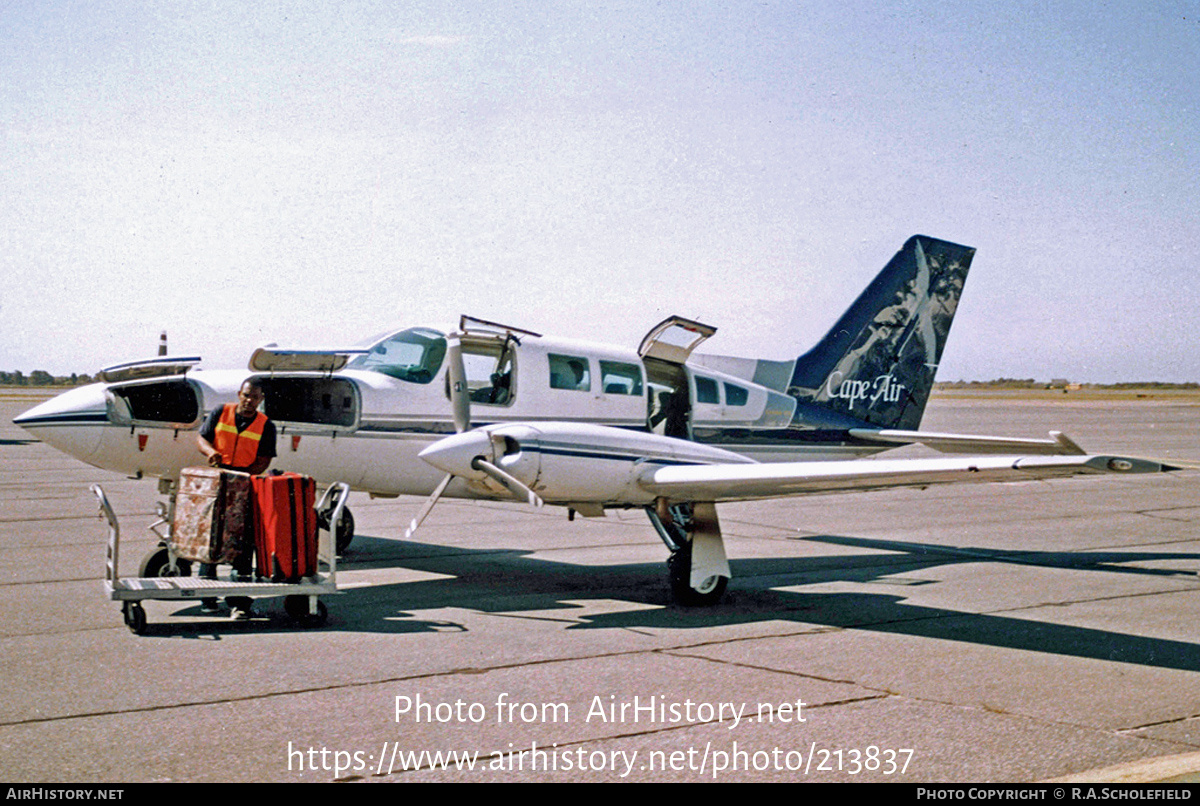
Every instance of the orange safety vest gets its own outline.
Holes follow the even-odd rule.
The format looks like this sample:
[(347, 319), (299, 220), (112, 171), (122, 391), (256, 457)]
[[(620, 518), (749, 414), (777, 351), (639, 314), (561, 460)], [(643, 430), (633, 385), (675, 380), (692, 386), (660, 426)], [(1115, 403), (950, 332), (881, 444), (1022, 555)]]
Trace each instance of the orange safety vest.
[(213, 447), (221, 454), (222, 464), (236, 468), (249, 468), (258, 458), (259, 445), (268, 417), (258, 411), (253, 421), (243, 430), (239, 432), (236, 427), (235, 420), (236, 405), (227, 403), (216, 426)]

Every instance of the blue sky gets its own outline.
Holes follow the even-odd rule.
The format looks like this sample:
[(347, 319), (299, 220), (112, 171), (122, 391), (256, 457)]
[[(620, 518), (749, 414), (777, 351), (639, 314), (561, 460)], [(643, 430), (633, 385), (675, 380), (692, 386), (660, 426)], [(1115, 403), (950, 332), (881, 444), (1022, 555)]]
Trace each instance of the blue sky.
[(978, 248), (939, 378), (1068, 377), (1086, 380), (1200, 380), (1198, 289), (1200, 138), (1200, 1), (1141, 4), (879, 2), (631, 3), (13, 2), (0, 5), (0, 271), (0, 369), (92, 372), (103, 365), (153, 354), (163, 328), (175, 353), (199, 353), (207, 366), (243, 366), (257, 344), (344, 345), (394, 325), (451, 325), (462, 312), (543, 332), (629, 344), (671, 312), (714, 323), (713, 353), (793, 358), (813, 343), (910, 234), (924, 233)]

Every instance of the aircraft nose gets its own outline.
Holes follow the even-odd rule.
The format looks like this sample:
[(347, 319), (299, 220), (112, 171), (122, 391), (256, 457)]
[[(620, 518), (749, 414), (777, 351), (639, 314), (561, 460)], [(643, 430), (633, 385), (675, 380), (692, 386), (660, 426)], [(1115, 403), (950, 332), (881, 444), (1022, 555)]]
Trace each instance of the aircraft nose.
[(103, 426), (109, 422), (103, 384), (93, 384), (67, 391), (38, 405), (14, 418), (13, 423), (21, 427), (42, 441), (66, 453), (81, 458), (89, 456), (98, 449)]
[(461, 477), (475, 477), (484, 475), (470, 466), (472, 462), (479, 455), (491, 460), (490, 436), (484, 431), (473, 430), (446, 437), (435, 442), (419, 452), (418, 456), (431, 465), (449, 474)]

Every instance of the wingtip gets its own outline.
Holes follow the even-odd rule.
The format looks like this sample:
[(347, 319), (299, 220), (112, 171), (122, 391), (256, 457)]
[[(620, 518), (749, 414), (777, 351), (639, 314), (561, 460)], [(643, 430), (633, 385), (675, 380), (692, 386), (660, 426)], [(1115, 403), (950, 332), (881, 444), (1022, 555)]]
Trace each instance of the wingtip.
[(1184, 470), (1200, 470), (1200, 463), (1167, 462), (1157, 459), (1120, 456), (1098, 456), (1094, 458), (1102, 465), (1101, 469), (1116, 473), (1141, 473), (1172, 472)]

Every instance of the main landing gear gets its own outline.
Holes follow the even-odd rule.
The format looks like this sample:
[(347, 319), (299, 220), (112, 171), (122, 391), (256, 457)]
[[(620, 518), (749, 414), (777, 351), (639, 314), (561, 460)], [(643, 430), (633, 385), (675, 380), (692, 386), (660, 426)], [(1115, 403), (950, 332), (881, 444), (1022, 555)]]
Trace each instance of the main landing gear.
[(659, 499), (654, 506), (646, 506), (652, 524), (671, 552), (667, 562), (669, 582), (673, 597), (678, 604), (689, 607), (714, 605), (722, 598), (731, 574), (725, 553), (715, 506), (709, 502), (674, 504)]

